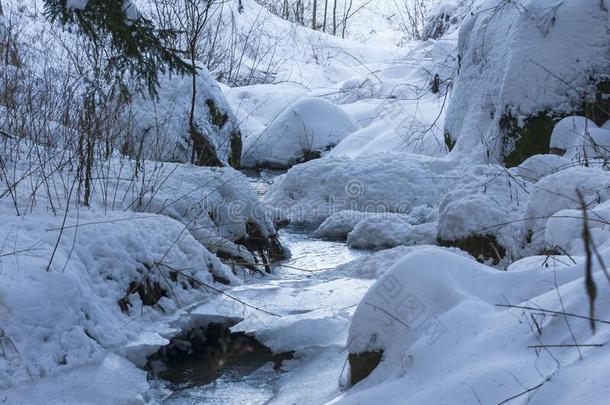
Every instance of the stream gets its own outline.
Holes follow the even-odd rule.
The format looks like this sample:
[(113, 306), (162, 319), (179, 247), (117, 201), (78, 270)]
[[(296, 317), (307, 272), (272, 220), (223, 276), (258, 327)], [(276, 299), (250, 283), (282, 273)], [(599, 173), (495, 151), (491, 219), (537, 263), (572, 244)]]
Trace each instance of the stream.
[[(209, 360), (197, 358), (188, 359), (173, 366), (160, 376), (166, 381), (166, 388), (173, 392), (162, 402), (166, 404), (265, 404), (274, 398), (279, 388), (279, 379), (283, 372), (277, 359), (267, 348), (244, 334), (232, 334), (228, 331), (221, 345), (226, 346), (235, 345), (246, 348), (242, 354), (220, 361), (220, 365), (211, 373)], [(254, 278), (244, 286), (240, 286), (240, 293), (267, 288), (271, 285), (283, 289), (298, 286), (299, 289), (325, 282), (316, 275), (362, 256), (363, 252), (349, 249), (345, 243), (317, 239), (311, 236), (315, 228), (291, 225), (279, 231), (281, 244), (291, 252), (290, 257), (276, 264), (273, 269), (273, 275), (266, 278)], [(249, 171), (245, 172), (254, 188), (262, 198), (276, 177), (283, 172), (267, 171), (257, 172)], [(307, 301), (301, 304), (306, 307)], [(252, 340), (243, 342), (247, 338)]]

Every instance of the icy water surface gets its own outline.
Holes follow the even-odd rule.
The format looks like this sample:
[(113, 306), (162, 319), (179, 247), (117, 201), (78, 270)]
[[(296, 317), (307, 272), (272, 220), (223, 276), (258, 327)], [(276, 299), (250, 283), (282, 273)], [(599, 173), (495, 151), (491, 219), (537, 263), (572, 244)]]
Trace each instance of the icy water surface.
[[(248, 405), (263, 404), (270, 401), (278, 390), (277, 382), (282, 372), (280, 369), (276, 369), (268, 354), (261, 352), (249, 354), (229, 362), (211, 378), (208, 364), (204, 361), (192, 360), (171, 371), (174, 382), (169, 386), (174, 392), (163, 402), (167, 404), (205, 404)], [(280, 263), (274, 268), (275, 280), (289, 285), (292, 281), (305, 284), (316, 281), (316, 273), (331, 269), (360, 257), (363, 253), (347, 248), (346, 243), (320, 240), (311, 236), (314, 229), (305, 227), (290, 226), (279, 231), (281, 243), (290, 250), (291, 256)], [(262, 197), (276, 177), (284, 173), (277, 171), (264, 171), (260, 173), (247, 172), (253, 187)], [(258, 285), (269, 283), (265, 278), (252, 283), (252, 289)]]

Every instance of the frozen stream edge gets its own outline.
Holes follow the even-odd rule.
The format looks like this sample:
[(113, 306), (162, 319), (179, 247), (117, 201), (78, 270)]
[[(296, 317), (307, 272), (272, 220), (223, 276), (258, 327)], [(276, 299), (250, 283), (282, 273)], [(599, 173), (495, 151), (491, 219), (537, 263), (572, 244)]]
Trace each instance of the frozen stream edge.
[[(364, 252), (349, 249), (345, 243), (319, 240), (311, 237), (312, 229), (291, 226), (280, 231), (280, 241), (291, 253), (291, 257), (274, 268), (274, 274), (263, 278), (252, 278), (243, 285), (225, 290), (230, 295), (279, 316), (273, 316), (244, 306), (220, 294), (208, 301), (193, 305), (183, 311), (174, 322), (168, 323), (164, 336), (174, 335), (189, 326), (227, 318), (239, 321), (231, 330), (235, 332), (244, 331), (275, 352), (295, 351), (295, 360), (284, 361), (282, 371), (275, 371), (270, 363), (245, 376), (234, 375), (229, 368), (214, 383), (186, 388), (175, 392), (161, 402), (174, 404), (201, 403), (245, 404), (309, 402), (322, 404), (340, 392), (340, 378), (347, 354), (345, 348), (350, 319), (356, 306), (373, 281), (348, 278), (335, 271), (336, 267), (363, 256)], [(261, 177), (250, 175), (252, 186), (263, 196), (269, 183), (278, 173), (264, 173)], [(145, 334), (147, 343), (163, 345), (162, 341), (155, 341)], [(132, 355), (138, 351), (132, 350), (131, 360), (139, 360)]]

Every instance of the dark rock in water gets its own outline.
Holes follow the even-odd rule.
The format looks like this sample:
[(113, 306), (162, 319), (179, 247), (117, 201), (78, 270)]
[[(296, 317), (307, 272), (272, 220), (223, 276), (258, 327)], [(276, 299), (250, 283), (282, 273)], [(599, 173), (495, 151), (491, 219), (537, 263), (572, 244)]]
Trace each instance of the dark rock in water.
[(184, 386), (201, 386), (213, 382), (226, 372), (239, 373), (246, 376), (269, 362), (273, 362), (278, 370), (283, 360), (292, 359), (292, 353), (275, 354), (268, 348), (259, 342), (253, 337), (242, 332), (232, 333), (229, 328), (231, 324), (211, 323), (206, 326), (191, 329), (171, 339), (170, 343), (148, 358), (148, 367), (151, 377), (157, 377), (184, 388)]
[(368, 377), (373, 370), (379, 365), (383, 357), (383, 351), (370, 351), (372, 352), (355, 353), (351, 353), (348, 355), (348, 359), (350, 367), (350, 381), (351, 385), (354, 385)]

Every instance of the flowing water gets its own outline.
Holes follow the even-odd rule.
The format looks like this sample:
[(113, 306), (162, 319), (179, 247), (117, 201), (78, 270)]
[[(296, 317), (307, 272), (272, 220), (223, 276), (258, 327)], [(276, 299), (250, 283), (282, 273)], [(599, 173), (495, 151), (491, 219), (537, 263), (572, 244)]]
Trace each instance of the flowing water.
[[(277, 382), (282, 372), (273, 362), (277, 359), (263, 346), (255, 342), (243, 355), (235, 356), (228, 361), (223, 360), (220, 367), (211, 372), (209, 361), (199, 358), (187, 360), (172, 368), (166, 375), (166, 379), (171, 381), (167, 387), (174, 392), (163, 402), (169, 404), (264, 404), (273, 398), (278, 389)], [(320, 240), (311, 236), (313, 229), (308, 227), (290, 226), (281, 230), (279, 234), (282, 245), (291, 252), (291, 256), (276, 265), (273, 270), (275, 278), (272, 282), (282, 285), (290, 285), (294, 283), (307, 283), (315, 278), (315, 272), (331, 269), (360, 257), (362, 253), (348, 248), (345, 243)], [(271, 171), (247, 172), (251, 184), (261, 197), (266, 193), (270, 184), (283, 172)], [(252, 288), (270, 281), (263, 278), (252, 282)]]

